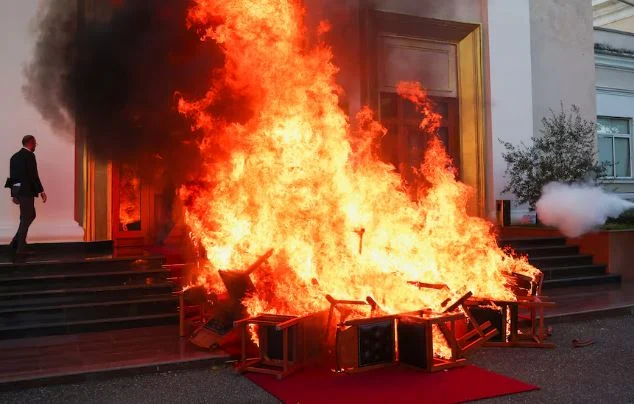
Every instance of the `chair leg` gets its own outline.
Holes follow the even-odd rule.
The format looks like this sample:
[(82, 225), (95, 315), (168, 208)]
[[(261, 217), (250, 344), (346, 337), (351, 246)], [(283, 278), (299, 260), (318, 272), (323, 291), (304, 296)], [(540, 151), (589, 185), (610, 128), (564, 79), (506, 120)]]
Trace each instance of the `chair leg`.
[(183, 293), (179, 293), (179, 334), (181, 338), (186, 336), (185, 317), (185, 310), (184, 297)]

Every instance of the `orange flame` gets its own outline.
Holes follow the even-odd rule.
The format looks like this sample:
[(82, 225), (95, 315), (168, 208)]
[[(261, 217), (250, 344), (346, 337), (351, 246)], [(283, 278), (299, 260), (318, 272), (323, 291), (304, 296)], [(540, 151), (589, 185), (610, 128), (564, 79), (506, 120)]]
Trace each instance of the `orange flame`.
[[(306, 44), (302, 5), (294, 0), (197, 0), (189, 15), (189, 25), (199, 28), (203, 39), (213, 39), (223, 47), (226, 57), (224, 69), (214, 73), (213, 83), (205, 98), (195, 101), (180, 100), (179, 107), (205, 135), (199, 147), (205, 159), (204, 180), (212, 187), (191, 186), (181, 189), (181, 196), (188, 201), (185, 217), (195, 239), (206, 249), (208, 264), (199, 281), (218, 291), (224, 289), (216, 270), (246, 268), (271, 247), (276, 251), (266, 264), (251, 275), (258, 292), (244, 301), (251, 313), (304, 314), (327, 308), (326, 293), (340, 299), (357, 299), (372, 296), (385, 312), (396, 313), (426, 308), (440, 309), (441, 302), (452, 295), (445, 290), (421, 290), (408, 281), (446, 284), (455, 295), (469, 289), (480, 298), (515, 299), (504, 273), (516, 272), (532, 276), (538, 272), (524, 260), (508, 256), (497, 246), (490, 222), (467, 214), (467, 203), (473, 191), (455, 179), (453, 166), (439, 138), (432, 137), (419, 170), (420, 183), (414, 184), (414, 202), (393, 167), (381, 161), (376, 152), (377, 140), (386, 133), (367, 107), (357, 115), (358, 128), (352, 128), (345, 113), (337, 106), (341, 90), (336, 84), (331, 50), (324, 42), (312, 47)], [(418, 83), (400, 83), (398, 93), (416, 104), (421, 113), (421, 128), (433, 134), (440, 119)], [(224, 89), (243, 94), (250, 103), (235, 106), (252, 112), (244, 122), (230, 121), (206, 112), (223, 101), (220, 96)]]
[(140, 179), (136, 169), (132, 166), (128, 164), (122, 164), (120, 170), (119, 193), (119, 220), (123, 231), (127, 231), (130, 224), (140, 221), (141, 217), (140, 183)]

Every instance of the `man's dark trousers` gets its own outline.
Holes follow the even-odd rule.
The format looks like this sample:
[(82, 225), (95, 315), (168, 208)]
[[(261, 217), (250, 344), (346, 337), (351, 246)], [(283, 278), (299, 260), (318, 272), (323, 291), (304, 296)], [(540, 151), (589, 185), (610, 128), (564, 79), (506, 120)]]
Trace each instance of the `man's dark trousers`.
[(36, 213), (34, 203), (34, 196), (17, 196), (20, 208), (20, 223), (17, 231), (11, 243), (11, 246), (17, 254), (25, 252), (26, 240), (29, 228), (36, 217)]

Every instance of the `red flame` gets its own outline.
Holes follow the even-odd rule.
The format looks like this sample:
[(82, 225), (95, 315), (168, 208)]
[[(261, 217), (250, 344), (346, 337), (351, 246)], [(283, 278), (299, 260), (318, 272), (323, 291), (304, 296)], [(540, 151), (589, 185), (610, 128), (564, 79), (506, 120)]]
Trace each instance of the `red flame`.
[[(217, 41), (223, 48), (227, 59), (223, 70), (214, 73), (213, 84), (204, 99), (180, 102), (179, 107), (206, 136), (199, 146), (206, 162), (203, 179), (213, 187), (192, 186), (181, 190), (181, 196), (190, 202), (185, 215), (193, 237), (206, 249), (208, 264), (198, 280), (217, 292), (224, 289), (216, 270), (245, 268), (272, 247), (275, 251), (267, 264), (252, 274), (258, 292), (244, 301), (251, 313), (303, 314), (327, 308), (326, 294), (347, 300), (372, 296), (385, 311), (394, 313), (426, 308), (439, 309), (442, 301), (469, 289), (477, 296), (501, 299), (514, 299), (505, 274), (516, 272), (532, 276), (538, 272), (525, 261), (508, 256), (497, 246), (490, 222), (467, 214), (467, 204), (473, 190), (456, 180), (452, 164), (440, 140), (433, 135), (417, 175), (422, 180), (412, 185), (416, 197), (413, 202), (393, 167), (382, 162), (376, 152), (377, 140), (387, 132), (365, 107), (357, 116), (357, 129), (352, 128), (345, 113), (338, 107), (340, 90), (335, 82), (337, 67), (333, 65), (331, 49), (324, 43), (308, 47), (301, 4), (291, 0), (197, 0), (189, 15), (189, 24), (201, 30), (203, 38)], [(398, 88), (399, 95), (415, 103), (421, 113), (421, 128), (431, 134), (438, 128), (439, 117), (418, 83), (401, 83)], [(250, 105), (234, 105), (253, 112), (245, 122), (229, 121), (205, 112), (222, 101), (219, 94), (227, 90), (245, 95)], [(409, 281), (446, 284), (450, 290), (421, 290)]]

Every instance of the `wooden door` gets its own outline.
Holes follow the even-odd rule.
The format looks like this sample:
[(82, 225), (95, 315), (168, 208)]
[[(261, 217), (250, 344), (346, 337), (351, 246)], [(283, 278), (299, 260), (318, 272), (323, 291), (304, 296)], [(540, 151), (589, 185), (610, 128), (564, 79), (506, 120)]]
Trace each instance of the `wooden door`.
[[(381, 151), (383, 160), (394, 165), (406, 181), (412, 180), (413, 172), (423, 161), (424, 154), (429, 140), (428, 134), (422, 133), (419, 127), (422, 117), (416, 110), (414, 104), (409, 101), (403, 99), (393, 92), (381, 92), (379, 112), (382, 124), (388, 129), (388, 134), (382, 138)], [(460, 177), (461, 170), (460, 159), (460, 142), (458, 126), (458, 101), (454, 98), (432, 97), (436, 110), (442, 118), (438, 134), (454, 164)]]
[(152, 194), (152, 190), (148, 183), (140, 176), (140, 171), (136, 165), (123, 163), (124, 164), (113, 164), (112, 187), (112, 239), (115, 247), (139, 247), (151, 244), (151, 237), (153, 229), (153, 214), (154, 210)]

